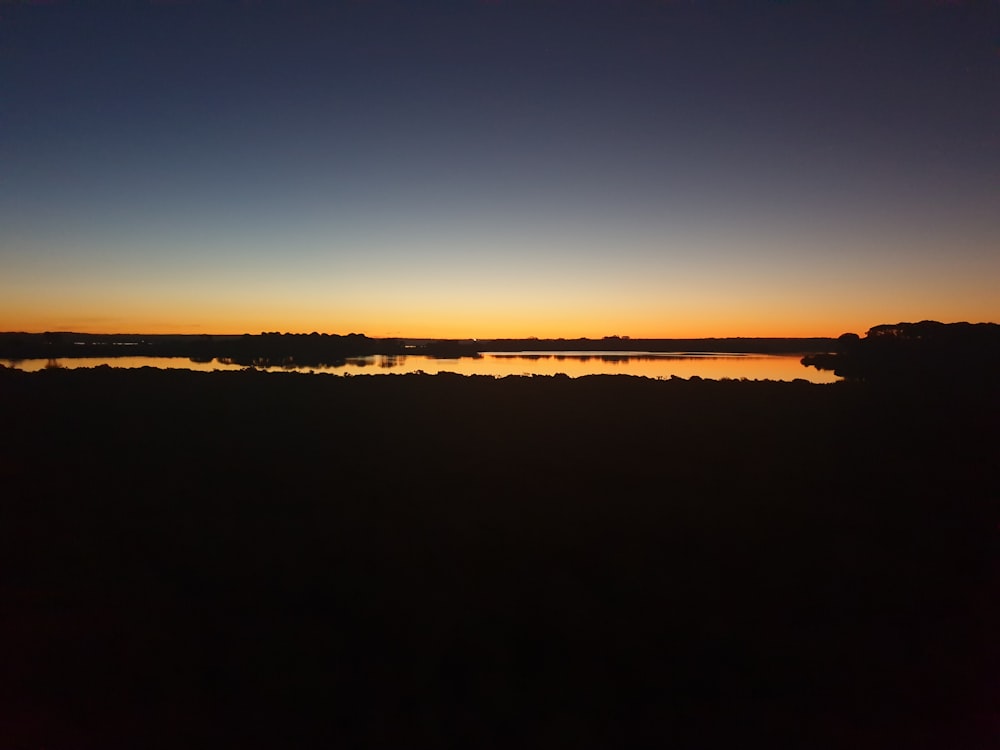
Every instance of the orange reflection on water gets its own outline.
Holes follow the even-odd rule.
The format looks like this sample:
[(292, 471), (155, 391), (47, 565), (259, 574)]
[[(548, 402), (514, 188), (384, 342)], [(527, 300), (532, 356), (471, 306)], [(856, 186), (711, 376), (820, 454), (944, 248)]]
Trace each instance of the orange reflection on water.
[[(437, 373), (445, 372), (496, 377), (564, 374), (571, 377), (618, 374), (654, 378), (687, 378), (769, 380), (789, 381), (801, 378), (816, 383), (830, 383), (839, 380), (833, 373), (805, 367), (800, 363), (801, 355), (778, 355), (703, 353), (696, 354), (547, 352), (487, 353), (477, 358), (441, 359), (418, 355), (396, 356), (381, 355), (352, 358), (338, 365), (295, 368), (276, 366), (262, 369), (274, 372), (284, 371), (319, 372), (339, 375)], [(185, 358), (135, 357), (65, 358), (58, 361), (59, 366), (69, 368), (108, 366), (123, 368), (151, 367), (184, 369), (200, 371), (228, 371), (245, 369), (243, 365), (212, 362), (194, 362)], [(48, 360), (37, 359), (11, 363), (23, 370), (34, 371), (43, 369), (49, 364)]]
[(802, 355), (788, 355), (678, 354), (668, 355), (608, 353), (591, 354), (581, 353), (570, 354), (552, 353), (484, 354), (480, 360), (460, 360), (442, 361), (437, 371), (450, 371), (462, 374), (515, 375), (546, 375), (565, 374), (571, 377), (616, 374), (656, 378), (682, 377), (687, 378), (770, 380), (790, 381), (799, 378), (818, 383), (831, 383), (839, 379), (831, 373), (804, 367), (800, 361)]

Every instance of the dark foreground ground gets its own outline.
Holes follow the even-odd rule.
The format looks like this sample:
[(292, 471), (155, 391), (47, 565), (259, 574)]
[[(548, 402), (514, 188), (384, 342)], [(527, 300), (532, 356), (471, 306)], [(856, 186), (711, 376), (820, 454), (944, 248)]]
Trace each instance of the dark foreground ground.
[(336, 378), (318, 375), (104, 370), (0, 372), (0, 748), (313, 747), (612, 748), (995, 748), (1000, 746), (1000, 624), (997, 553), (1000, 440), (997, 395), (877, 392), (843, 384), (653, 381), (622, 377), (505, 379), (411, 376)]

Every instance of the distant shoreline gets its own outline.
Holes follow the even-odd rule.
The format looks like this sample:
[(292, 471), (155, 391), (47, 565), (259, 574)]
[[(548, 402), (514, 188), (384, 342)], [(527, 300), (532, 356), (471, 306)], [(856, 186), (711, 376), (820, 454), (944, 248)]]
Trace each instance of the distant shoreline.
[(327, 334), (286, 334), (270, 333), (237, 335), (181, 334), (92, 334), (81, 332), (18, 333), (0, 333), (0, 359), (21, 359), (135, 356), (180, 356), (198, 359), (224, 357), (249, 360), (292, 361), (307, 365), (351, 356), (417, 354), (452, 357), (477, 356), (484, 352), (645, 352), (651, 353), (706, 352), (741, 354), (792, 354), (827, 353), (835, 350), (836, 339), (823, 337), (805, 338), (666, 338), (658, 339), (619, 337), (563, 339), (456, 339), (370, 338), (362, 334), (335, 335)]

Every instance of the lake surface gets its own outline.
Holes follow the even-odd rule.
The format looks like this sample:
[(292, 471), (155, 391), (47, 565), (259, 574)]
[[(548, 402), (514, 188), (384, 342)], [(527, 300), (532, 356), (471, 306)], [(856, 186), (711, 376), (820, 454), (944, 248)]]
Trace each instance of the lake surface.
[[(564, 374), (573, 377), (614, 374), (659, 378), (689, 378), (771, 380), (788, 381), (802, 379), (816, 383), (829, 383), (839, 380), (833, 373), (803, 366), (800, 361), (802, 355), (731, 354), (727, 353), (571, 352), (488, 352), (477, 358), (446, 359), (417, 355), (396, 356), (386, 355), (352, 358), (341, 364), (324, 367), (286, 367), (278, 366), (255, 368), (274, 372), (289, 371), (323, 373), (339, 375), (437, 373), (447, 372), (465, 375), (507, 376)], [(105, 365), (120, 368), (158, 367), (202, 371), (225, 371), (246, 369), (243, 365), (219, 362), (196, 362), (183, 358), (126, 356), (120, 357), (63, 358), (55, 361), (60, 367), (85, 368)], [(46, 358), (4, 362), (20, 370), (35, 371), (43, 369), (51, 363)]]

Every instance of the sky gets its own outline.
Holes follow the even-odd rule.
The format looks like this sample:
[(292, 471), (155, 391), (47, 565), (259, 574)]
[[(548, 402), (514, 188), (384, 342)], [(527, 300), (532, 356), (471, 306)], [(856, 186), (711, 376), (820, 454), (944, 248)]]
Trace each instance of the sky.
[(766, 2), (591, 0), (490, 1), (372, 0), (328, 2), (253, 0), (0, 1), (0, 330), (158, 333), (356, 332), (378, 337), (598, 337), (834, 336), (884, 323), (921, 320), (1000, 322), (1000, 2)]

